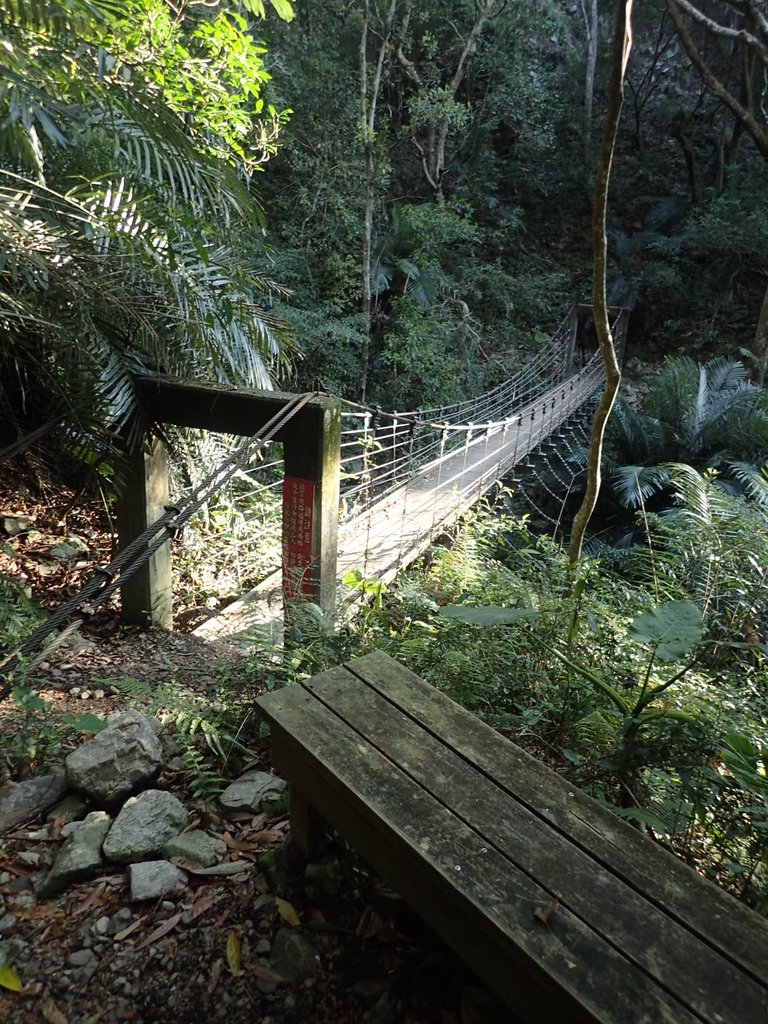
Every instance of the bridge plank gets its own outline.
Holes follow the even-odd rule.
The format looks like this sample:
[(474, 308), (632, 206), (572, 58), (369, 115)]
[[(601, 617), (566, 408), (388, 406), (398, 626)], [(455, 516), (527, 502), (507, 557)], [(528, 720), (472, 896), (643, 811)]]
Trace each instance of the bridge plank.
[(381, 652), (375, 652), (347, 664), (348, 669), (434, 735), (452, 744), (465, 760), (517, 797), (526, 807), (586, 851), (630, 886), (768, 988), (768, 922), (689, 868), (675, 856), (624, 823), (565, 780), (489, 728), (478, 729), (477, 718), (450, 700), (447, 696)]
[[(767, 990), (610, 871), (596, 870), (594, 859), (461, 756), (451, 745), (429, 733), (374, 689), (352, 682), (349, 671), (335, 669), (317, 676), (305, 684), (325, 705), (427, 791), (479, 833), (482, 840), (496, 847), (521, 871), (559, 899), (558, 914), (565, 907), (648, 974), (648, 986), (659, 983), (704, 1020), (737, 1023), (760, 1019), (765, 1009)], [(472, 728), (481, 732), (489, 729), (475, 718)]]
[(398, 890), (446, 940), (531, 1024), (627, 1024), (700, 1024), (701, 1018), (691, 1013), (587, 925), (566, 906), (559, 908), (547, 926), (534, 917), (535, 907), (548, 904), (552, 896), (438, 800), (423, 789), (304, 688), (297, 685), (259, 698), (258, 706), (272, 726), (277, 767), (323, 816), (341, 831), (384, 878)]

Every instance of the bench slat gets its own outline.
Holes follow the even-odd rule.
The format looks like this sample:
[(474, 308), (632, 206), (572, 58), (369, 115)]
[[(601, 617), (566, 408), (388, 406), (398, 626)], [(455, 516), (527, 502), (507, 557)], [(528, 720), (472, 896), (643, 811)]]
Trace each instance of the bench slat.
[[(303, 687), (295, 686), (261, 697), (256, 704), (271, 726), (276, 767), (330, 823), (337, 827), (371, 864), (516, 1011), (537, 1024), (700, 1024), (701, 1018), (688, 1011), (573, 914), (567, 906), (556, 910), (557, 927), (544, 925), (534, 917), (534, 908), (547, 904), (551, 896), (459, 818), (406, 775)], [(350, 674), (350, 685), (360, 685)]]
[(488, 726), (383, 652), (375, 652), (347, 664), (348, 669), (439, 738), (453, 746), (462, 757), (522, 801), (535, 814), (546, 820), (620, 878), (768, 988), (768, 922), (634, 829)]
[[(452, 747), (431, 735), (388, 700), (366, 685), (350, 684), (350, 672), (334, 668), (305, 684), (324, 704), (449, 809), (456, 814), (526, 874), (560, 900), (560, 910), (566, 907), (649, 975), (648, 984), (659, 983), (704, 1020), (733, 1024), (760, 1019), (765, 1008), (766, 990), (729, 961), (610, 872), (596, 867), (594, 859), (460, 756)], [(559, 917), (554, 915), (550, 925), (556, 931)]]

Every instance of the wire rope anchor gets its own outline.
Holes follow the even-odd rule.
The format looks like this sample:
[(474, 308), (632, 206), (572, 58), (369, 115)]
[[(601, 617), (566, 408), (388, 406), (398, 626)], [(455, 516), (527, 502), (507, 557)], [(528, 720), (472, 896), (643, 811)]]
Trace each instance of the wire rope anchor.
[(183, 523), (177, 521), (181, 516), (181, 509), (176, 505), (164, 505), (164, 512), (168, 515), (172, 515), (174, 518), (168, 522), (164, 522), (163, 525), (170, 539), (175, 539), (178, 535), (183, 525)]
[(107, 589), (114, 580), (116, 576), (116, 572), (106, 567), (99, 566), (93, 570), (92, 577), (94, 581), (100, 580), (101, 584), (95, 596), (102, 593)]

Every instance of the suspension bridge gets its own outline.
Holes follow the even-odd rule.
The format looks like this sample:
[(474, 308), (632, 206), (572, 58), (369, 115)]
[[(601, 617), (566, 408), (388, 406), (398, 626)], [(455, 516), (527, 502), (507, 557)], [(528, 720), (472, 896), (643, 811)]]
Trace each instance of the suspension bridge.
[[(341, 581), (356, 570), (362, 578), (385, 583), (422, 554), (436, 536), (446, 532), (458, 518), (522, 464), (562, 507), (585, 469), (583, 456), (587, 417), (605, 381), (600, 353), (595, 351), (578, 371), (573, 371), (580, 310), (575, 306), (536, 357), (524, 369), (492, 390), (468, 401), (410, 412), (388, 412), (346, 401), (341, 403), (338, 449), (338, 530), (330, 530), (335, 565), (330, 586), (317, 576), (325, 556), (320, 537), (313, 546), (313, 506), (317, 512), (318, 499), (306, 482), (283, 473), (283, 565), (247, 595), (198, 628), (195, 633), (212, 638), (247, 634), (255, 625), (282, 622), (283, 599), (305, 597), (332, 608), (339, 594), (350, 594)], [(623, 349), (629, 312), (622, 309), (615, 313), (612, 329), (615, 345)], [(547, 482), (534, 459), (545, 450), (552, 470)], [(561, 523), (541, 512), (557, 529)], [(557, 481), (558, 494), (552, 491), (552, 480)]]
[[(310, 600), (332, 622), (340, 598), (357, 599), (343, 583), (353, 572), (358, 579), (387, 583), (483, 496), (523, 464), (561, 511), (584, 470), (583, 447), (589, 410), (605, 380), (600, 352), (582, 358), (582, 368), (573, 370), (580, 318), (592, 309), (574, 306), (556, 332), (520, 372), (479, 397), (450, 405), (405, 412), (391, 412), (321, 395), (260, 392), (164, 377), (140, 377), (135, 382), (146, 425), (145, 441), (130, 452), (127, 484), (118, 511), (120, 550), (109, 566), (97, 568), (82, 589), (55, 612), (0, 665), (1, 678), (58, 631), (57, 644), (119, 589), (124, 619), (172, 628), (173, 606), (170, 539), (238, 473), (264, 489), (282, 492), (272, 504), (281, 504), (281, 563), (255, 588), (194, 631), (209, 638), (246, 639), (267, 629), (277, 643), (293, 603)], [(168, 453), (155, 428), (165, 423), (242, 436), (246, 441), (185, 495), (171, 501)], [(614, 344), (623, 350), (629, 311), (618, 309), (612, 327)], [(527, 496), (525, 479), (515, 474), (520, 494)], [(538, 510), (558, 531), (561, 522)], [(0, 455), (13, 458), (18, 444)]]

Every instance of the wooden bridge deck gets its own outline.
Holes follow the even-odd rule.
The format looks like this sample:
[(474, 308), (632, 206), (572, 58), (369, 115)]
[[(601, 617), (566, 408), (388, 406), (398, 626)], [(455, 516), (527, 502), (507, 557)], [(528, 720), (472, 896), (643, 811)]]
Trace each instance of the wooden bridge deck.
[(419, 474), (358, 517), (339, 527), (338, 576), (340, 581), (349, 570), (359, 569), (367, 577), (389, 582), (397, 573), (421, 554), (431, 541), (470, 508), (543, 440), (555, 431), (585, 403), (599, 381), (599, 374), (591, 373), (582, 380), (566, 381), (523, 408), (503, 424), (487, 429), (479, 427), (476, 435), (437, 464), (429, 465)]

